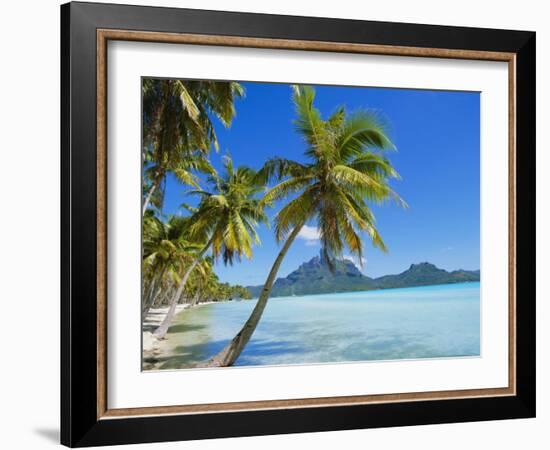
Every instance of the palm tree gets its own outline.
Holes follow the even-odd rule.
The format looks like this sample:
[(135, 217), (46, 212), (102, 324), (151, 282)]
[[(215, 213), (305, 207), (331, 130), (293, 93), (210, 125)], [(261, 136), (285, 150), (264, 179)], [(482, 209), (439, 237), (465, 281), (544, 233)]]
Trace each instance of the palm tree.
[(183, 146), (179, 146), (172, 152), (161, 152), (154, 163), (149, 163), (144, 170), (144, 184), (145, 190), (142, 211), (144, 217), (148, 207), (152, 204), (159, 208), (162, 206), (164, 195), (163, 187), (168, 173), (173, 173), (178, 181), (184, 184), (198, 188), (199, 186), (197, 177), (194, 172), (198, 172), (213, 175), (215, 171), (207, 157), (199, 151), (187, 149)]
[(244, 95), (244, 88), (237, 82), (224, 82), (181, 80), (144, 79), (142, 87), (143, 101), (143, 158), (146, 169), (147, 190), (144, 194), (142, 209), (144, 215), (147, 208), (156, 192), (158, 201), (162, 203), (163, 194), (158, 195), (159, 189), (165, 181), (168, 172), (172, 172), (181, 182), (197, 187), (193, 171), (213, 173), (213, 169), (205, 157), (212, 146), (219, 148), (211, 117), (216, 116), (224, 126), (229, 127), (235, 115), (234, 100)]
[(204, 245), (204, 236), (195, 235), (196, 241), (192, 242), (185, 238), (189, 224), (189, 218), (171, 216), (166, 223), (162, 221), (149, 211), (144, 219), (143, 230), (143, 277), (142, 308), (142, 318), (146, 318), (147, 314), (166, 284), (170, 285), (174, 279), (178, 279), (178, 272), (182, 272), (194, 259), (197, 252), (201, 250)]
[(214, 272), (213, 269), (213, 259), (210, 257), (205, 257), (197, 268), (193, 271), (188, 280), (184, 291), (188, 293), (188, 299), (187, 303), (192, 307), (198, 304), (201, 299), (201, 293), (203, 296), (206, 287), (213, 279)]
[(293, 99), (297, 117), (294, 123), (297, 131), (304, 139), (306, 146), (305, 155), (308, 161), (304, 164), (278, 158), (268, 161), (260, 172), (265, 181), (273, 177), (281, 181), (266, 193), (264, 202), (272, 202), (296, 194), (278, 213), (275, 219), (275, 237), (283, 245), (273, 265), (251, 315), (239, 332), (222, 351), (207, 362), (206, 366), (230, 366), (236, 361), (257, 327), (266, 305), (279, 268), (288, 250), (304, 225), (309, 221), (316, 220), (319, 229), (323, 255), (330, 267), (334, 268), (334, 258), (339, 256), (346, 247), (361, 260), (363, 244), (362, 233), (366, 233), (374, 246), (384, 251), (388, 251), (375, 225), (375, 218), (366, 201), (380, 203), (390, 199), (406, 205), (389, 186), (389, 179), (399, 177), (389, 160), (382, 155), (382, 151), (394, 148), (383, 123), (377, 115), (366, 111), (359, 111), (347, 116), (344, 107), (340, 108), (325, 121), (313, 105), (315, 90), (308, 86), (294, 87)]
[(265, 202), (256, 197), (263, 187), (257, 184), (257, 173), (250, 169), (245, 167), (234, 168), (231, 158), (225, 157), (225, 173), (223, 177), (212, 176), (210, 180), (215, 192), (200, 190), (190, 192), (200, 196), (201, 200), (197, 209), (191, 218), (190, 234), (203, 233), (209, 236), (205, 245), (197, 254), (193, 262), (189, 265), (178, 286), (172, 298), (169, 311), (162, 323), (154, 333), (157, 338), (162, 339), (166, 334), (175, 314), (175, 306), (183, 291), (190, 275), (196, 266), (210, 249), (215, 259), (221, 255), (225, 264), (232, 264), (235, 257), (240, 259), (243, 255), (250, 259), (252, 255), (252, 246), (260, 241), (255, 229), (259, 222), (268, 223), (267, 217), (264, 212)]
[(198, 303), (209, 300), (210, 301), (217, 301), (220, 283), (218, 277), (214, 271), (208, 273), (200, 287), (201, 287), (198, 298), (196, 303)]

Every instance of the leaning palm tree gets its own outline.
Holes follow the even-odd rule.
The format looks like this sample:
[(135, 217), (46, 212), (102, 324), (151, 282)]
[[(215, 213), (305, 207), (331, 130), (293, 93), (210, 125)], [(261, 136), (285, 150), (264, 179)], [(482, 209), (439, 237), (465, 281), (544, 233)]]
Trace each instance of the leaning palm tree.
[(199, 266), (193, 271), (188, 279), (184, 292), (187, 293), (187, 298), (186, 302), (192, 307), (196, 306), (199, 302), (201, 298), (201, 294), (203, 294), (207, 285), (213, 278), (213, 257), (204, 257), (201, 264), (199, 268)]
[(197, 188), (199, 187), (198, 178), (196, 173), (201, 173), (211, 175), (215, 174), (215, 171), (206, 155), (200, 151), (179, 146), (173, 151), (162, 151), (152, 159), (146, 166), (144, 170), (144, 185), (145, 191), (143, 200), (142, 213), (144, 218), (149, 205), (152, 205), (160, 209), (162, 206), (164, 198), (164, 188), (168, 173), (172, 173), (179, 182)]
[(161, 204), (163, 195), (157, 195), (169, 172), (173, 173), (182, 183), (195, 185), (196, 181), (193, 175), (193, 170), (212, 173), (212, 169), (205, 156), (212, 146), (219, 148), (211, 117), (217, 117), (224, 126), (228, 127), (235, 115), (234, 101), (244, 95), (244, 90), (240, 83), (167, 79), (145, 79), (142, 86), (143, 102), (143, 158), (146, 168), (147, 191), (144, 192), (142, 210), (144, 214), (155, 194)]
[(363, 245), (362, 233), (366, 233), (375, 247), (387, 252), (386, 246), (375, 225), (375, 218), (367, 202), (380, 203), (392, 198), (402, 205), (406, 205), (389, 186), (389, 179), (399, 177), (389, 160), (383, 156), (382, 151), (395, 148), (387, 135), (385, 125), (376, 114), (365, 111), (359, 111), (347, 117), (344, 107), (340, 108), (326, 120), (322, 119), (320, 112), (313, 106), (315, 91), (309, 86), (294, 87), (293, 101), (296, 109), (295, 128), (305, 141), (307, 163), (278, 159), (269, 160), (260, 172), (265, 181), (273, 177), (282, 180), (268, 191), (264, 198), (269, 202), (283, 199), (290, 195), (296, 195), (277, 214), (275, 220), (275, 235), (277, 240), (283, 244), (270, 272), (251, 315), (239, 332), (222, 351), (207, 362), (206, 366), (230, 366), (235, 362), (249, 341), (261, 318), (266, 305), (279, 268), (288, 250), (304, 225), (309, 221), (316, 220), (319, 229), (323, 255), (330, 268), (334, 269), (334, 259), (339, 256), (346, 247), (361, 260)]
[(258, 199), (258, 194), (265, 188), (257, 183), (257, 173), (250, 169), (245, 167), (234, 168), (231, 158), (225, 157), (225, 174), (221, 176), (214, 176), (210, 179), (214, 192), (199, 190), (190, 192), (201, 197), (200, 204), (191, 218), (192, 224), (189, 231), (192, 236), (199, 233), (208, 235), (207, 242), (197, 254), (193, 262), (189, 265), (178, 286), (172, 298), (169, 311), (163, 321), (154, 334), (159, 339), (164, 338), (173, 319), (175, 312), (175, 305), (180, 297), (192, 272), (207, 252), (211, 251), (214, 258), (222, 257), (225, 264), (232, 264), (235, 257), (240, 259), (243, 255), (250, 259), (252, 255), (252, 245), (261, 243), (255, 229), (260, 222), (268, 224), (268, 219), (264, 212), (265, 201)]
[(172, 216), (164, 223), (149, 210), (143, 222), (143, 266), (142, 319), (144, 319), (160, 294), (167, 281), (169, 286), (173, 279), (178, 279), (178, 273), (183, 271), (194, 259), (197, 252), (201, 250), (204, 245), (204, 240), (197, 236), (193, 242), (186, 239), (186, 233), (189, 226), (189, 218)]

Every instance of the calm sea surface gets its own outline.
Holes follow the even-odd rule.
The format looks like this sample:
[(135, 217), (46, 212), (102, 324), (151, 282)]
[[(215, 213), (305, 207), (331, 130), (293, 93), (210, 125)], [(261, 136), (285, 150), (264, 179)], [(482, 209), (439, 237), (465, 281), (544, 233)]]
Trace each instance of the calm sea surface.
[[(277, 365), (355, 361), (470, 356), (480, 355), (480, 285), (476, 282), (400, 289), (292, 297), (271, 298), (255, 333), (235, 365)], [(160, 369), (177, 369), (207, 359), (223, 348), (245, 322), (256, 301), (235, 301), (202, 306), (179, 313), (169, 331), (169, 349), (172, 356), (161, 363)]]

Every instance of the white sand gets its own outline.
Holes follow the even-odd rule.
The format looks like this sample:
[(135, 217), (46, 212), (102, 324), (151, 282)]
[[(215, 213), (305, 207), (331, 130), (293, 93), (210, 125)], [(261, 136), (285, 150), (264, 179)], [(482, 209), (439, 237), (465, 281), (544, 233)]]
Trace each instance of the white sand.
[[(162, 322), (167, 313), (168, 313), (169, 307), (154, 308), (151, 308), (148, 313), (147, 317), (144, 319), (143, 324), (144, 327), (149, 326), (159, 326)], [(190, 307), (190, 304), (177, 304), (176, 307), (176, 316), (180, 312)]]
[[(162, 352), (163, 343), (165, 343), (167, 339), (163, 340), (159, 340), (149, 331), (143, 331), (143, 352), (144, 356), (156, 356)], [(143, 327), (157, 327), (161, 324), (169, 310), (169, 307), (162, 307), (160, 308), (151, 308), (147, 316), (143, 322)], [(186, 309), (190, 308), (190, 304), (177, 304), (175, 315)], [(216, 303), (217, 302), (205, 302), (195, 305), (195, 307)]]

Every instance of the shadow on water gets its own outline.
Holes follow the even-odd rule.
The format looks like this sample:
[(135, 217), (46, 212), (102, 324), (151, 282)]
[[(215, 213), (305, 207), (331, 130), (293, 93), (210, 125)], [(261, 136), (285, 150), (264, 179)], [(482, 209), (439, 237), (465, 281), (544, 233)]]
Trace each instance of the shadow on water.
[(279, 342), (265, 341), (250, 341), (243, 353), (243, 356), (248, 355), (270, 355), (272, 356), (284, 354), (293, 354), (303, 352), (303, 347), (298, 345), (294, 342), (290, 341), (277, 341)]
[(239, 366), (260, 365), (265, 364), (264, 358), (270, 358), (274, 360), (289, 355), (304, 353), (304, 347), (299, 345), (294, 341), (278, 341), (278, 342), (263, 340), (259, 340), (257, 341), (251, 341), (247, 346), (237, 361), (235, 365)]

